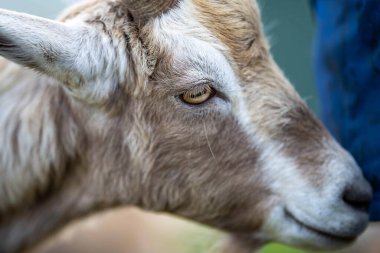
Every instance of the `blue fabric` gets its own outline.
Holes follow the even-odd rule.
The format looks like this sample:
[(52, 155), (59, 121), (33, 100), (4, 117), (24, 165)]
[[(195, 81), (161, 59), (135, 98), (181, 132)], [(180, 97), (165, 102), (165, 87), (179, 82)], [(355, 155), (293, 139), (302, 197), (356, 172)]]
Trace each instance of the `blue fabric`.
[(351, 152), (363, 170), (365, 177), (371, 182), (374, 192), (374, 198), (370, 210), (372, 221), (380, 220), (380, 0), (314, 0), (313, 4), (317, 29), (314, 57), (315, 63), (315, 72), (320, 98), (321, 117), (327, 127), (342, 145)]

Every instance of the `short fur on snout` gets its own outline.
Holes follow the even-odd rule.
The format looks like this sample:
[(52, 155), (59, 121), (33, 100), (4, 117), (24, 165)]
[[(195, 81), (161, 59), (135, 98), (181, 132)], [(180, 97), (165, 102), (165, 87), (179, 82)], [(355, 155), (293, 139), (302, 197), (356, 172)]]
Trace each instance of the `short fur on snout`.
[[(110, 0), (93, 0), (71, 7), (58, 22), (0, 9), (0, 55), (18, 64), (0, 60), (0, 138), (3, 144), (0, 149), (0, 252), (11, 253), (32, 247), (71, 221), (92, 213), (114, 207), (131, 205), (158, 212), (169, 212), (232, 233), (232, 238), (227, 247), (250, 249), (269, 241), (277, 241), (305, 248), (322, 249), (342, 247), (352, 242), (367, 227), (367, 213), (342, 200), (342, 195), (348, 186), (370, 197), (370, 189), (352, 158), (331, 137), (309, 110), (283, 75), (271, 57), (268, 44), (262, 31), (259, 10), (256, 2), (249, 0), (195, 0), (161, 1), (156, 1)], [(208, 100), (196, 105), (187, 103), (181, 98), (184, 93), (203, 86), (211, 87), (214, 93)]]

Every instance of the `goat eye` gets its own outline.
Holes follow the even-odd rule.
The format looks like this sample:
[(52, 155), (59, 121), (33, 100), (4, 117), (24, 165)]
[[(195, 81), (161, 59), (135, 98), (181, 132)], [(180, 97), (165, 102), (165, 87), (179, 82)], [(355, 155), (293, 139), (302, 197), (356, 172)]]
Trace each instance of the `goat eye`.
[(205, 102), (211, 98), (215, 95), (215, 90), (209, 85), (202, 85), (204, 86), (197, 87), (188, 91), (181, 95), (181, 99), (186, 103), (188, 104), (195, 105), (201, 104)]

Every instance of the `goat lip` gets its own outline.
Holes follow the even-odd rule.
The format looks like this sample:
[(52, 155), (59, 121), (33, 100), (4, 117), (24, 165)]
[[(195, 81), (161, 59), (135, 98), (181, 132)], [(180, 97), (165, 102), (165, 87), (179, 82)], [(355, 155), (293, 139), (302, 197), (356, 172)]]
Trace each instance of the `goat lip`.
[(285, 215), (300, 226), (312, 232), (317, 235), (330, 240), (336, 241), (347, 244), (352, 243), (358, 237), (354, 236), (344, 236), (320, 230), (320, 229), (313, 227), (299, 220), (296, 216), (292, 214), (289, 210), (285, 209)]

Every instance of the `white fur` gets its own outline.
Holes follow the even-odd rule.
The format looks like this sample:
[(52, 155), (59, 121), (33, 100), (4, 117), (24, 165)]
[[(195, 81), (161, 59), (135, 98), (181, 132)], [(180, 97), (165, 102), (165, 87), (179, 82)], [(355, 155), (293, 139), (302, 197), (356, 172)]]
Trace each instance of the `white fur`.
[[(153, 37), (160, 44), (169, 49), (176, 48), (176, 52), (180, 53), (173, 58), (180, 59), (195, 59), (201, 55), (214, 75), (210, 78), (216, 81), (217, 88), (225, 93), (231, 101), (229, 106), (224, 102), (220, 104), (220, 109), (232, 111), (242, 126), (251, 138), (252, 147), (258, 147), (261, 152), (260, 163), (266, 184), (273, 193), (269, 205), (270, 209), (267, 219), (264, 223), (260, 232), (255, 237), (266, 240), (278, 240), (282, 242), (303, 246), (324, 245), (328, 247), (339, 246), (289, 219), (285, 214), (285, 209), (302, 221), (315, 228), (328, 231), (340, 231), (357, 224), (357, 214), (350, 212), (340, 199), (344, 186), (358, 178), (362, 179), (361, 173), (351, 156), (344, 151), (333, 139), (325, 140), (325, 151), (332, 153), (332, 158), (325, 163), (321, 168), (306, 168), (302, 170), (324, 170), (325, 178), (321, 189), (314, 187), (307, 175), (301, 173), (302, 169), (298, 167), (293, 158), (286, 155), (282, 148), (282, 144), (272, 140), (265, 130), (257, 127), (253, 122), (249, 109), (245, 103), (244, 93), (234, 70), (236, 67), (227, 60), (228, 50), (204, 27), (191, 17), (196, 12), (190, 1), (186, 0), (181, 2), (177, 9), (172, 10), (154, 23)], [(271, 120), (275, 121), (293, 107), (289, 106), (283, 108), (278, 117)], [(194, 79), (202, 77), (206, 71), (202, 69), (202, 72), (190, 74)]]
[[(309, 230), (287, 216), (285, 210), (304, 223), (314, 228), (336, 232), (348, 227), (354, 227), (365, 218), (350, 211), (346, 205), (341, 202), (341, 194), (346, 184), (363, 178), (353, 159), (332, 140), (325, 140), (325, 150), (332, 154), (322, 167), (311, 169), (324, 170), (325, 176), (322, 187), (316, 187), (310, 182), (310, 178), (301, 172), (310, 168), (299, 168), (295, 160), (284, 152), (282, 144), (276, 141), (263, 129), (256, 125), (251, 110), (245, 102), (246, 98), (236, 70), (237, 66), (228, 59), (228, 49), (207, 29), (192, 17), (197, 15), (195, 8), (190, 0), (180, 1), (179, 6), (157, 19), (151, 21), (153, 28), (150, 35), (155, 43), (163, 48), (177, 52), (174, 58), (175, 64), (185, 64), (190, 61), (206, 65), (202, 69), (192, 68), (185, 77), (189, 83), (202, 79), (214, 80), (214, 84), (218, 90), (226, 94), (228, 101), (217, 98), (217, 110), (223, 113), (233, 113), (242, 128), (250, 138), (251, 146), (260, 150), (259, 164), (262, 178), (272, 193), (268, 200), (268, 214), (260, 231), (255, 237), (266, 240), (275, 240), (303, 246), (328, 245), (332, 242)], [(12, 40), (22, 53), (32, 58), (33, 67), (48, 74), (65, 83), (64, 88), (76, 97), (91, 104), (103, 102), (122, 83), (132, 76), (129, 66), (125, 43), (115, 38), (111, 39), (87, 24), (73, 20), (63, 23), (8, 11), (0, 10), (0, 34)], [(29, 188), (37, 183), (45, 185), (47, 170), (60, 167), (59, 163), (62, 150), (56, 138), (57, 127), (46, 104), (42, 99), (42, 92), (28, 92), (27, 83), (12, 88), (6, 83), (0, 86), (0, 108), (6, 108), (1, 110), (0, 119), (0, 142), (4, 144), (0, 149), (0, 170), (4, 174), (0, 176), (0, 200), (0, 211), (10, 206), (18, 206)], [(149, 141), (139, 137), (140, 126), (135, 125), (127, 137), (133, 155), (141, 155), (141, 146), (148, 150)], [(44, 55), (44, 50), (51, 50), (60, 56), (58, 60), (48, 61)], [(278, 118), (271, 119), (278, 122), (293, 105), (288, 105), (277, 111)], [(28, 65), (28, 59), (20, 59), (5, 51), (3, 55), (24, 65)], [(75, 136), (68, 136), (71, 141), (65, 152), (69, 152), (75, 145)], [(105, 121), (107, 119), (93, 115), (95, 120)], [(136, 73), (140, 77), (149, 73)], [(37, 78), (31, 71), (30, 77)], [(8, 76), (10, 70), (4, 70)], [(17, 114), (21, 119), (14, 119)]]

